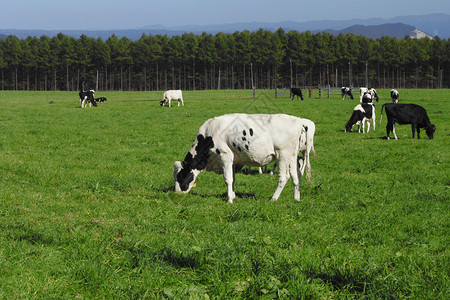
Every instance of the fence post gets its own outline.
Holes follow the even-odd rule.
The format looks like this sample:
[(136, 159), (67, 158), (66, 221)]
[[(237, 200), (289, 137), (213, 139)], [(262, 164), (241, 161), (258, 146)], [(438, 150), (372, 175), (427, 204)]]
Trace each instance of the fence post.
[(330, 98), (330, 93), (331, 93), (330, 89), (330, 85), (328, 85), (328, 98)]
[(275, 97), (277, 100), (278, 96), (278, 88), (275, 88)]

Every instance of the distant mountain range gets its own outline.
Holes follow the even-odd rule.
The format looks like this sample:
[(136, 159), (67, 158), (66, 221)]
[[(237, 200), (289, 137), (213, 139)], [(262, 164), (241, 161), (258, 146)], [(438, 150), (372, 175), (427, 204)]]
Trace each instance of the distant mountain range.
[(396, 37), (394, 38), (400, 39), (406, 36), (413, 38), (423, 38), (427, 37), (431, 39), (434, 37), (426, 33), (421, 31), (413, 26), (400, 23), (396, 23), (394, 24), (370, 25), (369, 26), (361, 25), (357, 25), (351, 26), (342, 30), (325, 30), (325, 32), (335, 35), (351, 33), (355, 35), (360, 35), (365, 36), (369, 38), (376, 39), (385, 36)]
[(29, 36), (40, 36), (44, 35), (52, 37), (60, 33), (70, 36), (78, 37), (84, 34), (90, 37), (106, 39), (114, 34), (120, 38), (124, 36), (132, 40), (138, 40), (144, 33), (148, 35), (166, 34), (169, 36), (180, 35), (186, 32), (197, 34), (207, 33), (214, 34), (219, 32), (228, 33), (247, 30), (252, 32), (261, 29), (273, 31), (282, 28), (286, 31), (295, 30), (300, 32), (309, 31), (314, 33), (321, 32), (327, 32), (331, 34), (350, 33), (366, 36), (370, 38), (378, 38), (382, 36), (388, 36), (398, 38), (402, 38), (406, 35), (416, 38), (439, 36), (442, 40), (450, 38), (450, 14), (435, 14), (412, 16), (400, 16), (393, 18), (386, 19), (382, 18), (356, 19), (341, 21), (324, 20), (320, 21), (299, 22), (289, 21), (272, 23), (264, 22), (256, 22), (210, 25), (192, 25), (178, 26), (150, 25), (139, 29), (119, 30), (34, 30), (0, 29), (0, 38), (10, 35), (14, 35), (20, 38), (25, 38)]

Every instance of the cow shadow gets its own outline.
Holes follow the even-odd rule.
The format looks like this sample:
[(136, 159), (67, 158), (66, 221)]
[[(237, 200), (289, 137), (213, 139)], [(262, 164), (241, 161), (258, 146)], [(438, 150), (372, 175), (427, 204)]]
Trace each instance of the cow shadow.
[(365, 137), (364, 139), (372, 140), (376, 140), (380, 139), (383, 140), (387, 140), (387, 137), (386, 136), (383, 136), (379, 137)]
[(167, 193), (170, 192), (174, 192), (175, 188), (174, 189), (174, 184), (169, 184), (171, 185), (166, 184), (168, 185), (165, 185), (157, 187), (153, 187), (153, 191), (154, 190), (157, 192)]
[[(236, 196), (236, 198), (243, 199), (250, 199), (254, 200), (256, 199), (256, 195), (254, 193), (242, 192), (235, 192)], [(224, 201), (228, 201), (228, 195), (227, 193), (223, 193), (218, 197), (220, 198), (224, 200)]]

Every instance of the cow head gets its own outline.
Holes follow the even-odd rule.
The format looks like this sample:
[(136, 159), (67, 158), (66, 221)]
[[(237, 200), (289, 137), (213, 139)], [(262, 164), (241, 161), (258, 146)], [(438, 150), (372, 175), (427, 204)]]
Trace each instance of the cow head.
[(350, 132), (352, 131), (352, 127), (353, 127), (351, 123), (348, 121), (345, 123), (345, 132)]
[(188, 193), (191, 189), (195, 182), (197, 177), (200, 172), (206, 168), (210, 154), (209, 153), (210, 149), (214, 147), (212, 137), (205, 137), (201, 134), (199, 134), (194, 144), (189, 151), (186, 156), (183, 162), (177, 161), (174, 164), (174, 170), (173, 174), (175, 183), (175, 192)]
[(164, 99), (160, 101), (160, 106), (164, 106), (166, 102), (166, 100)]
[(431, 139), (433, 139), (434, 131), (435, 133), (436, 128), (434, 124), (429, 124), (425, 129), (427, 136)]
[(175, 192), (182, 193), (188, 193), (191, 189), (195, 183), (198, 175), (201, 171), (195, 169), (191, 169), (185, 162), (176, 161), (174, 164), (174, 169), (173, 173), (175, 184)]

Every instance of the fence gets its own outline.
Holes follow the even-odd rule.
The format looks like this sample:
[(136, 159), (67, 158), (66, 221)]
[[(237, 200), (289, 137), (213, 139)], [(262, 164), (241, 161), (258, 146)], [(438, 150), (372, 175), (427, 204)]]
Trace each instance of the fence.
[[(310, 98), (317, 98), (319, 99), (323, 97), (329, 98), (334, 95), (341, 95), (341, 88), (339, 87), (332, 87), (328, 85), (329, 86), (317, 87), (313, 87), (301, 86), (302, 93), (304, 97), (308, 96)], [(282, 88), (278, 89), (275, 89), (275, 98), (279, 98), (277, 97), (280, 96), (290, 95), (290, 88)], [(359, 95), (359, 88), (353, 88), (354, 91), (357, 90)]]

